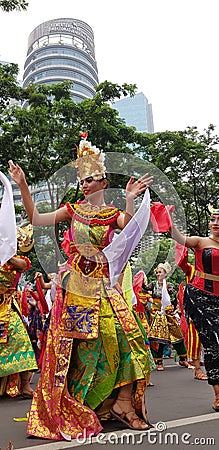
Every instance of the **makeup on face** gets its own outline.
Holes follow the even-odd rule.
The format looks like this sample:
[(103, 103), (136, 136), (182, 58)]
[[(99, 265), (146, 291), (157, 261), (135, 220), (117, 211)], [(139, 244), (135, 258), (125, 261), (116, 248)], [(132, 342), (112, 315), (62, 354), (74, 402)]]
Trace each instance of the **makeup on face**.
[(165, 274), (165, 271), (161, 269), (159, 269), (155, 271), (156, 276), (157, 275), (160, 275)]
[(80, 179), (80, 184), (82, 187), (85, 182), (88, 184), (90, 184), (94, 181), (103, 181), (104, 178), (98, 179), (100, 180), (96, 180), (91, 176), (88, 177), (81, 180)]
[(91, 182), (95, 181), (93, 177), (91, 176), (89, 177), (88, 177), (82, 180), (80, 180), (80, 184), (82, 187), (85, 182), (88, 184), (93, 183)]
[(210, 218), (210, 222), (211, 224), (214, 223), (218, 223), (219, 225), (219, 215), (212, 215)]

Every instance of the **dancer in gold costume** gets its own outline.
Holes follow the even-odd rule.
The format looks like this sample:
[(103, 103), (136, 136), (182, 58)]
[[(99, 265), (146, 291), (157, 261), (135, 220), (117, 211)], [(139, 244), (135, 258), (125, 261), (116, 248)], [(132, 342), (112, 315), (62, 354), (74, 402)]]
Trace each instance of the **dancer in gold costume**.
[(156, 280), (149, 283), (146, 287), (146, 291), (151, 292), (152, 302), (150, 313), (151, 318), (150, 329), (150, 340), (152, 353), (157, 366), (157, 370), (162, 371), (164, 370), (163, 363), (163, 353), (165, 344), (172, 344), (179, 356), (179, 363), (181, 366), (188, 367), (187, 356), (187, 350), (185, 345), (183, 333), (178, 323), (174, 314), (174, 308), (171, 302), (171, 296), (174, 292), (172, 284), (165, 280), (171, 271), (171, 267), (168, 262), (160, 263), (155, 270)]
[(5, 392), (10, 396), (14, 397), (20, 394), (24, 397), (32, 399), (33, 391), (30, 386), (31, 371), (37, 369), (37, 364), (35, 358), (34, 351), (22, 319), (21, 310), (21, 293), (16, 289), (21, 273), (27, 271), (31, 266), (30, 261), (27, 257), (15, 255), (6, 263), (0, 267), (0, 378), (0, 392), (2, 396)]
[[(52, 312), (41, 376), (30, 410), (27, 434), (52, 439), (67, 439), (76, 438), (78, 434), (86, 432), (86, 436), (97, 434), (102, 428), (100, 421), (101, 416), (107, 417), (106, 412), (110, 410), (112, 415), (132, 429), (148, 430), (150, 426), (147, 419), (144, 396), (147, 375), (151, 369), (151, 363), (145, 344), (146, 334), (138, 324), (126, 301), (119, 282), (112, 288), (110, 284), (108, 263), (102, 250), (110, 243), (115, 228), (123, 229), (130, 220), (133, 214), (134, 197), (145, 191), (154, 179), (146, 174), (136, 181), (132, 177), (126, 187), (126, 196), (127, 204), (126, 213), (121, 213), (114, 205), (106, 205), (104, 199), (104, 190), (107, 186), (103, 153), (86, 140), (86, 135), (78, 149), (78, 158), (75, 163), (85, 200), (74, 204), (67, 204), (53, 213), (39, 214), (35, 208), (22, 169), (11, 161), (9, 162), (12, 179), (19, 185), (29, 219), (36, 225), (48, 225), (64, 221), (69, 222), (70, 254), (66, 265), (60, 269)], [(66, 288), (63, 296), (63, 282)]]

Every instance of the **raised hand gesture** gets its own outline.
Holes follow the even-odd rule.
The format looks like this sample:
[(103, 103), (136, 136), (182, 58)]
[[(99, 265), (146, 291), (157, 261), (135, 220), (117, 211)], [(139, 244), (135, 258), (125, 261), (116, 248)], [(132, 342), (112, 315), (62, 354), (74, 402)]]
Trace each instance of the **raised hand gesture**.
[(147, 173), (142, 176), (142, 177), (135, 181), (134, 178), (135, 177), (131, 177), (126, 186), (126, 192), (127, 196), (130, 196), (131, 195), (135, 197), (142, 193), (150, 186), (153, 181), (153, 176), (149, 176), (149, 174)]
[(23, 171), (19, 165), (15, 165), (12, 160), (9, 160), (8, 162), (10, 169), (9, 168), (9, 173), (13, 181), (19, 186), (24, 182), (26, 182), (26, 180), (25, 175)]

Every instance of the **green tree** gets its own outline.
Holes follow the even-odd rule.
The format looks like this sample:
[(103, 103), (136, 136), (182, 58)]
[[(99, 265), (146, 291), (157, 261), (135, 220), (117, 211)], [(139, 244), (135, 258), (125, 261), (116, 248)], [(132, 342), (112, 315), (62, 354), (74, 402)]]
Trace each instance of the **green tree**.
[(15, 10), (26, 10), (29, 4), (29, 3), (24, 0), (0, 0), (0, 6), (3, 11), (9, 12)]
[(5, 108), (9, 107), (13, 99), (18, 101), (22, 100), (25, 91), (21, 88), (17, 80), (18, 73), (19, 69), (17, 64), (0, 64), (0, 114), (4, 113)]
[[(210, 126), (201, 133), (194, 127), (189, 127), (183, 131), (174, 132), (156, 133), (152, 136), (150, 145), (147, 149), (146, 157), (162, 171), (166, 175), (177, 192), (183, 205), (189, 234), (206, 236), (208, 232), (208, 221), (209, 215), (207, 209), (208, 202), (217, 206), (219, 197), (219, 153), (218, 151), (219, 137), (214, 134), (214, 125), (208, 125)], [(165, 186), (161, 186), (159, 178), (154, 185), (157, 183), (165, 190)], [(169, 201), (171, 201), (171, 195), (169, 195)]]
[[(0, 139), (0, 154), (3, 167), (7, 167), (7, 156), (3, 149), (7, 148), (7, 153), (24, 167), (31, 183), (36, 183), (41, 180), (48, 180), (54, 172), (76, 157), (76, 144), (78, 143), (80, 131), (86, 129), (89, 133), (89, 138), (98, 146), (103, 148), (107, 151), (127, 151), (127, 142), (135, 142), (135, 129), (126, 126), (124, 121), (118, 118), (118, 113), (106, 103), (105, 98), (111, 99), (117, 86), (116, 95), (124, 94), (124, 86), (120, 87), (109, 83), (103, 86), (104, 94), (99, 90), (92, 99), (87, 99), (78, 104), (73, 102), (70, 89), (71, 83), (65, 82), (60, 84), (49, 86), (41, 85), (37, 86), (31, 85), (22, 90), (22, 97), (27, 99), (29, 108), (12, 106), (2, 112), (0, 117), (2, 132)], [(132, 91), (134, 87), (126, 85), (127, 92)], [(11, 90), (8, 90), (8, 95), (11, 95)]]
[[(138, 133), (134, 127), (127, 127), (124, 119), (119, 118), (118, 112), (110, 106), (119, 97), (135, 94), (136, 86), (124, 84), (120, 86), (106, 81), (99, 85), (93, 98), (76, 103), (72, 99), (70, 81), (49, 86), (31, 84), (22, 89), (17, 82), (17, 66), (9, 66), (0, 66), (0, 125), (1, 129), (0, 140), (0, 157), (2, 170), (8, 171), (8, 161), (9, 157), (24, 168), (29, 183), (34, 185), (43, 180), (47, 185), (52, 210), (57, 208), (70, 187), (75, 192), (77, 182), (74, 169), (67, 164), (76, 158), (76, 145), (78, 144), (80, 131), (89, 131), (89, 139), (108, 154), (116, 151), (116, 156), (108, 166), (112, 173), (110, 181), (111, 187), (124, 187), (130, 173), (137, 176), (147, 169), (154, 172), (155, 178), (151, 192), (152, 199), (169, 205), (176, 202), (175, 192), (177, 192), (185, 212), (189, 234), (206, 235), (208, 218), (207, 204), (211, 203), (217, 206), (218, 198), (218, 137), (214, 135), (214, 126), (210, 125), (202, 134), (194, 127), (189, 127), (184, 131), (147, 134), (149, 133)], [(23, 101), (23, 107), (13, 106), (9, 102), (11, 98)], [(169, 184), (164, 180), (168, 176)], [(124, 154), (119, 159), (119, 153)]]
[[(38, 85), (40, 86), (30, 85), (21, 91), (22, 98), (28, 107), (9, 106), (1, 111), (0, 119), (2, 132), (0, 136), (0, 155), (2, 166), (6, 172), (8, 168), (8, 158), (12, 159), (24, 168), (28, 183), (34, 185), (44, 180), (50, 195), (50, 202), (52, 211), (57, 208), (65, 195), (69, 187), (76, 188), (76, 171), (68, 163), (76, 158), (76, 144), (78, 143), (80, 131), (85, 129), (89, 131), (89, 138), (98, 146), (110, 151), (127, 151), (127, 141), (134, 142), (136, 130), (126, 127), (124, 120), (118, 119), (118, 113), (107, 102), (115, 97), (112, 95), (123, 96), (125, 91), (131, 93), (135, 87), (126, 85), (120, 87), (111, 83), (103, 84), (103, 91), (99, 89), (93, 99), (87, 99), (79, 104), (73, 102), (71, 92), (71, 83), (66, 82), (50, 86)], [(13, 94), (8, 88), (8, 96)], [(6, 94), (4, 100), (8, 99)], [(57, 227), (57, 237), (59, 232)]]

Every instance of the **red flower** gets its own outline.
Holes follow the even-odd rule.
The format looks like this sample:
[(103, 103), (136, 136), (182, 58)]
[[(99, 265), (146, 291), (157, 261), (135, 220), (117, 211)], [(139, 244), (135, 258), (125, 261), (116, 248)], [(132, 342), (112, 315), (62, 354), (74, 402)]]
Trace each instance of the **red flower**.
[(86, 139), (88, 136), (88, 132), (81, 132), (80, 135), (83, 139)]

